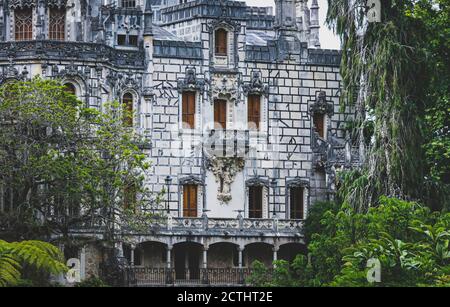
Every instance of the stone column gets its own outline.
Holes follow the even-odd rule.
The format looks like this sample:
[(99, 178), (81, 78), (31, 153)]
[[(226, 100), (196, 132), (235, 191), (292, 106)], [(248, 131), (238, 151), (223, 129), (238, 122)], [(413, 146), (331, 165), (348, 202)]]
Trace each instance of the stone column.
[(208, 268), (207, 261), (207, 255), (209, 247), (208, 246), (204, 246), (203, 249), (203, 268), (206, 269)]
[[(280, 247), (276, 246), (274, 247), (273, 248), (273, 261), (277, 261), (278, 259), (278, 253), (277, 255), (279, 248)], [(276, 267), (275, 263), (274, 265), (274, 269)]]
[(244, 248), (240, 246), (238, 248), (238, 265), (239, 269), (242, 269), (243, 267), (243, 252)]
[(135, 246), (133, 245), (131, 245), (130, 250), (131, 248), (130, 255), (130, 265), (133, 266), (134, 266), (134, 262), (135, 250)]
[(166, 269), (166, 284), (171, 284), (173, 281), (172, 277), (171, 262), (171, 253), (173, 246), (171, 245), (167, 245), (167, 252)]

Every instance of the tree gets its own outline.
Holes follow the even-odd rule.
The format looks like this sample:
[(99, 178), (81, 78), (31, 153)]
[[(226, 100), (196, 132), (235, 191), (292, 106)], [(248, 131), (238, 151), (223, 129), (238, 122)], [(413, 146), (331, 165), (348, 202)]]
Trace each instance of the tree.
[(138, 227), (151, 220), (153, 214), (149, 209), (157, 204), (153, 196), (144, 185), (150, 165), (144, 154), (141, 144), (148, 142), (130, 128), (123, 124), (123, 118), (132, 115), (125, 112), (119, 103), (111, 103), (104, 106), (102, 110), (87, 107), (74, 96), (66, 91), (59, 81), (36, 78), (30, 81), (6, 83), (0, 89), (0, 122), (2, 126), (0, 130), (0, 186), (5, 197), (1, 198), (0, 237), (19, 240), (31, 238), (39, 238), (48, 239), (58, 237), (65, 243), (71, 244), (70, 234), (73, 229), (84, 227), (101, 231), (106, 240), (115, 241), (114, 233), (117, 227)]
[[(442, 83), (440, 79), (441, 75), (448, 76), (448, 1), (423, 0), (419, 1), (381, 1), (381, 22), (368, 22), (366, 16), (366, 1), (330, 0), (327, 21), (342, 39), (342, 57), (341, 72), (343, 84), (342, 106), (354, 108), (356, 112), (356, 124), (353, 133), (359, 136), (362, 145), (367, 138), (364, 134), (369, 121), (373, 127), (373, 135), (368, 137), (372, 140), (365, 156), (365, 164), (360, 176), (365, 183), (354, 186), (359, 192), (353, 190), (347, 199), (352, 206), (363, 212), (369, 207), (375, 205), (381, 194), (406, 199), (421, 199), (430, 203), (441, 203), (448, 200), (448, 193), (436, 193), (436, 186), (443, 184), (430, 182), (430, 167), (434, 178), (439, 180), (447, 177), (442, 173), (448, 173), (448, 116), (444, 115), (448, 109), (448, 80)], [(439, 20), (440, 30), (432, 27), (434, 20)], [(427, 124), (426, 114), (429, 120), (436, 120), (435, 124)], [(437, 93), (441, 99), (435, 99)], [(437, 195), (443, 196), (438, 200)]]
[(14, 286), (18, 284), (21, 277), (21, 271), (24, 265), (31, 266), (39, 270), (42, 270), (48, 273), (57, 274), (65, 272), (67, 268), (63, 262), (63, 256), (58, 248), (48, 243), (39, 241), (26, 241), (9, 243), (0, 239), (0, 287), (10, 286)]

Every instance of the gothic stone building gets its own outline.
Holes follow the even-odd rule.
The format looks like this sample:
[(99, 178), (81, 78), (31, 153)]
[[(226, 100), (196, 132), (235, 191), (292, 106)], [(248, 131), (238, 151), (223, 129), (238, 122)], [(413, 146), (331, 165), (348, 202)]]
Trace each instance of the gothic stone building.
[[(225, 0), (0, 0), (0, 84), (12, 79), (28, 79), (38, 75), (47, 78), (58, 78), (89, 107), (100, 108), (107, 101), (119, 100), (136, 115), (129, 123), (150, 141), (145, 150), (153, 165), (152, 175), (146, 182), (155, 193), (168, 188), (165, 199), (168, 221), (143, 233), (131, 234), (120, 247), (135, 273), (134, 281), (145, 284), (184, 283), (236, 284), (243, 281), (243, 275), (255, 259), (271, 266), (273, 259), (290, 259), (303, 249), (302, 222), (314, 201), (332, 198), (335, 170), (357, 163), (357, 154), (346, 140), (342, 124), (351, 113), (339, 113), (338, 101), (340, 85), (339, 51), (320, 49), (317, 0), (308, 5), (306, 0), (276, 0), (275, 12), (270, 8), (249, 7), (244, 2)], [(82, 278), (97, 273), (102, 248), (90, 244), (79, 251)]]

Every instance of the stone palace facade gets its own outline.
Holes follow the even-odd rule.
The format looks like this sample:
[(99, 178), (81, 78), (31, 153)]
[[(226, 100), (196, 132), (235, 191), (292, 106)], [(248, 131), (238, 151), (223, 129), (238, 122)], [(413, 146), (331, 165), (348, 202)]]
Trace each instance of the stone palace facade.
[[(133, 282), (142, 285), (187, 283), (232, 284), (243, 283), (252, 261), (258, 260), (270, 265), (274, 259), (291, 259), (305, 248), (301, 228), (309, 208), (315, 201), (333, 198), (335, 170), (358, 163), (358, 151), (351, 147), (343, 123), (352, 113), (339, 113), (340, 77), (339, 72), (340, 52), (321, 49), (319, 39), (318, 2), (314, 0), (308, 5), (307, 0), (276, 0), (275, 13), (272, 8), (247, 6), (245, 2), (225, 0), (0, 0), (0, 84), (12, 79), (27, 79), (37, 75), (47, 78), (58, 78), (88, 106), (99, 108), (107, 101), (119, 100), (136, 115), (128, 122), (150, 141), (145, 152), (153, 163), (152, 175), (147, 182), (152, 191), (170, 190), (165, 196), (165, 209), (171, 217), (169, 223), (157, 224), (147, 232), (134, 234), (119, 248), (134, 270)], [(77, 252), (83, 277), (99, 273), (101, 246), (90, 245)]]

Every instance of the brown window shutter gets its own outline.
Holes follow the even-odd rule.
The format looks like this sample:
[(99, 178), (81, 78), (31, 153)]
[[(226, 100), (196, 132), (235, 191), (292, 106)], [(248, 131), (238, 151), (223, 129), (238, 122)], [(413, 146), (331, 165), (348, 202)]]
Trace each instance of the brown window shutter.
[(248, 123), (252, 125), (249, 126), (256, 127), (257, 130), (259, 130), (260, 120), (261, 120), (260, 115), (261, 100), (261, 96), (259, 95), (249, 95), (248, 98)]
[(216, 100), (214, 104), (214, 116), (215, 128), (218, 129), (220, 128), (225, 130), (226, 128), (227, 120), (226, 122), (227, 102), (226, 100)]
[(191, 129), (195, 129), (195, 105), (196, 93), (194, 92), (184, 92), (182, 96), (182, 120), (184, 125), (188, 125)]
[(262, 187), (252, 186), (250, 187), (249, 188), (249, 218), (262, 218)]
[(183, 188), (183, 216), (186, 217), (197, 217), (197, 199), (198, 187), (195, 185), (185, 185)]
[(313, 118), (313, 122), (316, 129), (316, 130), (321, 138), (324, 138), (325, 134), (324, 119), (324, 114), (314, 114)]
[(220, 55), (224, 56), (227, 55), (227, 45), (228, 41), (227, 36), (228, 34), (226, 30), (224, 29), (217, 29), (215, 33), (215, 49), (216, 55)]
[(290, 218), (293, 219), (303, 219), (304, 217), (304, 209), (303, 211), (304, 203), (304, 189), (300, 187), (290, 188)]

